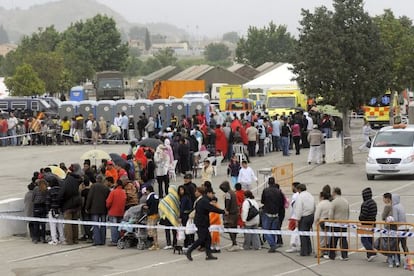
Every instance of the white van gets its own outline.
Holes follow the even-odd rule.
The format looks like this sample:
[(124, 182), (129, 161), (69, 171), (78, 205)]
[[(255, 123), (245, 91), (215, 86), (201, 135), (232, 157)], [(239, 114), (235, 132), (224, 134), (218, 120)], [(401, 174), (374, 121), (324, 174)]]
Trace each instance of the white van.
[(392, 126), (383, 127), (378, 131), (371, 144), (366, 164), (366, 174), (368, 180), (373, 180), (376, 175), (414, 175), (414, 125), (407, 125), (403, 128), (396, 128)]

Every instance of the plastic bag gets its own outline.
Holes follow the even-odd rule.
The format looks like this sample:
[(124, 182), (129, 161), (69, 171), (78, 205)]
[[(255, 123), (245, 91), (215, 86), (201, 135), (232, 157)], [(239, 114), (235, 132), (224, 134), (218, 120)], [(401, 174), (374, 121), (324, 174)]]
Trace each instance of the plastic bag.
[(74, 142), (80, 142), (80, 137), (78, 132), (75, 132), (73, 138)]
[(197, 229), (192, 219), (188, 219), (187, 223), (186, 224), (185, 230), (185, 234), (189, 235), (191, 234), (195, 234), (197, 230)]
[[(185, 231), (183, 230), (177, 230), (177, 236), (176, 234), (177, 241), (181, 241), (185, 240)], [(182, 225), (179, 226), (182, 227)]]

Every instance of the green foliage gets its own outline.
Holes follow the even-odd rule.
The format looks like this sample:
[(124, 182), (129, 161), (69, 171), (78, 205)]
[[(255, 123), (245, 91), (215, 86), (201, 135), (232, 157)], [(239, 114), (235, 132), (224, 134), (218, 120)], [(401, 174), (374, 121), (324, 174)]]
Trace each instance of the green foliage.
[(223, 33), (222, 39), (223, 41), (227, 41), (232, 43), (236, 43), (238, 42), (240, 38), (237, 32), (228, 32), (224, 34)]
[(395, 17), (391, 10), (385, 10), (383, 14), (374, 18), (374, 21), (380, 30), (381, 34), (381, 40), (386, 47), (389, 55), (392, 59), (391, 66), (387, 69), (392, 73), (392, 78), (389, 84), (389, 89), (400, 91), (408, 87), (412, 87), (413, 83), (412, 78), (414, 75), (414, 53), (412, 50), (414, 47), (414, 28), (411, 20), (406, 17), (395, 18)]
[(146, 75), (156, 71), (162, 68), (163, 67), (159, 60), (156, 58), (150, 57), (145, 61), (141, 70), (141, 74), (144, 75)]
[(211, 43), (206, 46), (205, 50), (204, 55), (207, 61), (210, 61), (214, 62), (227, 60), (230, 56), (231, 55), (231, 51), (229, 49), (225, 44), (221, 43)]
[(170, 65), (174, 65), (177, 61), (177, 58), (175, 57), (175, 53), (173, 49), (171, 48), (160, 49), (157, 53), (154, 54), (154, 58), (158, 60), (162, 68), (163, 67)]
[(31, 65), (27, 64), (23, 64), (17, 67), (16, 72), (13, 76), (5, 79), (5, 84), (10, 91), (13, 96), (27, 96), (40, 95), (45, 93), (45, 85), (43, 81), (39, 78), (37, 74), (33, 69)]
[(10, 43), (9, 42), (9, 37), (7, 32), (4, 28), (3, 25), (0, 25), (0, 44)]
[(356, 109), (373, 95), (377, 95), (385, 90), (389, 81), (387, 70), (389, 59), (380, 38), (379, 30), (364, 10), (362, 0), (334, 0), (335, 13), (323, 7), (316, 8), (314, 14), (303, 9), (298, 45), (296, 49), (296, 58), (294, 62), (294, 72), (298, 74), (297, 80), (302, 90), (309, 96), (322, 96), (326, 102), (335, 105), (338, 110), (345, 112), (350, 109)]
[[(121, 42), (121, 37), (120, 33), (116, 28), (116, 24), (113, 19), (102, 15), (98, 15), (88, 20), (85, 23), (81, 21), (72, 24), (63, 34), (64, 39), (62, 45), (62, 51), (66, 53), (72, 53), (79, 59), (83, 59), (91, 64), (93, 71), (116, 70), (123, 71), (128, 54), (128, 49), (127, 44)], [(83, 79), (86, 77), (91, 78), (91, 75), (83, 75)]]
[(137, 76), (139, 75), (144, 65), (144, 64), (139, 58), (132, 56), (130, 56), (127, 61), (127, 65), (125, 70), (125, 74), (130, 77)]
[(264, 27), (263, 29), (259, 29), (251, 25), (248, 30), (247, 38), (242, 37), (237, 44), (236, 53), (236, 61), (240, 63), (252, 65), (254, 68), (266, 62), (272, 61), (273, 62), (291, 62), (294, 55), (295, 45), (296, 41), (292, 35), (287, 30), (286, 26), (283, 25), (277, 26), (272, 22), (270, 22), (268, 27)]

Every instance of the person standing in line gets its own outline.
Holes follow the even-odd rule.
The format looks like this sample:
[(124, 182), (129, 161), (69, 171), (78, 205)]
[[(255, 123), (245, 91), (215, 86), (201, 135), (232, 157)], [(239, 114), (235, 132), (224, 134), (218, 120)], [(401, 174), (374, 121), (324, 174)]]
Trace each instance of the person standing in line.
[[(86, 212), (90, 214), (92, 221), (97, 222), (106, 222), (107, 218), (107, 213), (106, 200), (110, 192), (110, 188), (103, 183), (104, 178), (102, 174), (96, 175), (96, 183), (92, 185), (89, 191), (86, 202), (85, 207)], [(105, 245), (106, 239), (106, 226), (93, 226), (92, 232), (93, 244), (94, 246)]]
[(17, 130), (18, 120), (15, 116), (13, 112), (10, 112), (10, 116), (7, 120), (8, 128), (8, 136), (10, 136), (10, 145), (15, 146), (17, 145), (17, 139), (16, 134), (17, 136)]
[[(268, 187), (263, 190), (261, 198), (261, 203), (263, 204), (262, 227), (267, 230), (281, 230), (281, 225), (279, 219), (280, 214), (284, 208), (284, 199), (280, 189), (277, 188), (276, 183), (274, 177), (270, 177), (268, 181)], [(281, 246), (277, 239), (277, 235), (265, 234), (265, 238), (270, 246), (268, 253), (275, 253), (277, 248)]]
[(281, 150), (280, 139), (280, 130), (281, 128), (279, 119), (278, 121), (278, 116), (277, 114), (273, 117), (272, 126), (272, 139), (273, 151), (279, 151)]
[[(315, 205), (314, 198), (307, 190), (306, 185), (301, 183), (296, 188), (299, 193), (298, 197), (295, 204), (295, 217), (296, 223), (299, 231), (310, 231), (314, 220)], [(312, 248), (311, 241), (309, 236), (300, 235), (301, 248), (300, 251), (300, 256), (309, 256), (312, 252)]]
[[(249, 210), (251, 205), (259, 211), (259, 206), (254, 197), (252, 191), (246, 190), (248, 191), (244, 191), (245, 200), (243, 201), (242, 208), (242, 213), (241, 218), (245, 229), (257, 229), (259, 224), (260, 219), (260, 215), (258, 214), (254, 217), (249, 220), (247, 220)], [(259, 234), (255, 233), (245, 233), (244, 238), (243, 249), (246, 250), (254, 249), (255, 250), (260, 250), (260, 239)]]
[(299, 122), (296, 120), (295, 119), (294, 123), (291, 128), (292, 128), (292, 136), (293, 142), (295, 146), (296, 155), (299, 155), (300, 153), (300, 148), (301, 134)]
[(47, 192), (46, 201), (46, 205), (48, 212), (48, 218), (52, 221), (49, 221), (49, 225), (51, 237), (52, 240), (48, 243), (51, 245), (56, 245), (65, 241), (64, 232), (64, 228), (63, 223), (59, 223), (52, 220), (53, 219), (63, 219), (63, 215), (61, 207), (61, 203), (59, 199), (60, 186), (58, 181), (56, 178), (52, 178), (49, 182), (49, 188)]
[[(32, 200), (33, 204), (33, 217), (40, 218), (46, 218), (47, 216), (46, 201), (48, 185), (47, 181), (43, 179), (36, 180), (36, 186), (33, 191), (33, 196)], [(33, 237), (34, 235), (33, 243), (37, 244), (39, 242), (46, 243), (45, 235), (46, 229), (46, 222), (34, 222), (34, 226)]]
[[(407, 222), (406, 217), (406, 213), (404, 207), (400, 202), (400, 196), (397, 194), (392, 194), (392, 215), (393, 217), (395, 222), (401, 223), (405, 223)], [(409, 250), (407, 246), (407, 238), (405, 237), (401, 237), (396, 240), (401, 244), (402, 249), (405, 253), (410, 251)], [(409, 231), (407, 225), (399, 225), (398, 227), (398, 231), (407, 232)], [(401, 258), (400, 254), (397, 254), (397, 257), (396, 266), (400, 264), (401, 264)]]
[[(154, 190), (152, 186), (147, 186), (146, 190), (148, 194), (146, 198), (146, 204), (143, 208), (147, 209), (148, 220), (147, 225), (150, 226), (155, 226), (158, 224), (159, 218), (159, 199), (158, 195), (154, 192)], [(152, 228), (148, 229), (148, 236), (153, 238), (153, 245), (148, 249), (151, 250), (159, 250), (159, 245), (158, 240), (157, 229), (155, 228)]]
[[(291, 213), (289, 221), (288, 229), (292, 231), (297, 231), (295, 216), (295, 204), (299, 195), (299, 193), (296, 188), (301, 183), (299, 182), (293, 182), (292, 185), (292, 191), (293, 193), (291, 199), (290, 205)], [(300, 242), (299, 235), (295, 233), (291, 235), (290, 244), (290, 248), (284, 251), (287, 253), (292, 253), (299, 252), (300, 250)]]
[(210, 205), (210, 200), (205, 194), (205, 189), (202, 187), (197, 187), (195, 194), (197, 198), (195, 205), (195, 213), (194, 222), (197, 228), (198, 239), (195, 241), (187, 251), (186, 256), (189, 261), (193, 261), (191, 254), (193, 250), (204, 244), (205, 248), (206, 256), (206, 260), (217, 260), (217, 257), (213, 256), (211, 250), (211, 236), (209, 232), (210, 221), (209, 218), (209, 213), (213, 212), (221, 214), (228, 214), (228, 212), (224, 210), (218, 208), (211, 204)]
[(242, 166), (239, 172), (237, 183), (241, 183), (243, 191), (244, 190), (251, 190), (251, 186), (253, 182), (256, 182), (258, 185), (258, 179), (255, 174), (252, 168), (250, 167), (248, 167), (247, 161), (243, 160), (242, 162)]
[(128, 132), (129, 120), (125, 112), (122, 112), (121, 114), (120, 125), (122, 133), (122, 136), (123, 140), (128, 141)]
[[(174, 185), (169, 186), (167, 195), (160, 200), (159, 201), (158, 209), (159, 213), (160, 220), (160, 224), (167, 226), (179, 227), (180, 225), (179, 216), (180, 218), (180, 199), (178, 193), (177, 187)], [(177, 230), (165, 229), (166, 245), (163, 249), (165, 250), (172, 249), (177, 245)], [(171, 231), (172, 233), (172, 240), (171, 237)]]
[[(122, 180), (118, 179), (115, 188), (111, 191), (106, 199), (106, 207), (108, 210), (108, 221), (114, 223), (119, 223), (122, 221), (125, 209), (126, 199), (126, 194), (123, 188), (123, 184)], [(118, 241), (120, 237), (119, 232), (117, 226), (111, 226), (111, 241), (107, 246), (116, 246)]]
[[(319, 224), (321, 231), (326, 232), (327, 232), (328, 228), (326, 227), (324, 222), (320, 222), (321, 220), (325, 220), (329, 219), (329, 212), (331, 209), (331, 203), (329, 200), (331, 196), (330, 193), (327, 193), (322, 191), (321, 193), (320, 191), (320, 200), (318, 204), (316, 205), (316, 209), (314, 217), (314, 221), (315, 229), (317, 229), (317, 224)], [(321, 235), (320, 242), (320, 247), (327, 248), (329, 245), (329, 241), (330, 237), (322, 236)], [(325, 252), (322, 252), (324, 258), (328, 258), (328, 252), (323, 251)]]
[[(35, 187), (35, 183), (36, 179), (34, 176), (31, 183), (27, 185), (28, 190), (25, 195), (24, 200), (24, 215), (27, 217), (32, 217), (33, 215), (33, 205), (34, 205), (32, 200), (33, 198), (33, 191)], [(27, 222), (29, 230), (29, 232), (28, 230), (29, 235), (32, 240), (33, 243), (34, 241), (34, 222), (30, 221)]]
[(282, 148), (283, 156), (289, 156), (289, 151), (290, 143), (289, 145), (290, 139), (291, 129), (289, 125), (288, 120), (289, 119), (285, 118), (283, 123), (281, 127), (281, 144)]
[[(377, 205), (375, 201), (372, 197), (372, 189), (368, 187), (362, 190), (363, 203), (361, 205), (360, 211), (359, 220), (365, 222), (375, 222), (377, 213)], [(361, 236), (361, 242), (363, 246), (364, 246), (366, 250), (373, 250), (373, 240), (372, 236), (368, 237)], [(373, 260), (378, 255), (374, 252), (366, 252), (368, 262), (374, 261)], [(370, 227), (375, 227), (375, 223), (361, 223)]]
[[(237, 204), (237, 199), (236, 194), (230, 187), (230, 183), (227, 181), (225, 181), (220, 184), (219, 188), (225, 193), (224, 198), (225, 205), (225, 209), (227, 213), (224, 217), (224, 226), (227, 228), (237, 228), (237, 223), (239, 215), (239, 208)], [(229, 233), (232, 242), (232, 246), (227, 250), (231, 252), (236, 251), (241, 249), (237, 244), (237, 233)]]
[[(350, 210), (348, 201), (342, 197), (340, 187), (334, 188), (332, 193), (333, 199), (331, 203), (331, 208), (329, 212), (329, 220), (349, 220), (349, 216)], [(346, 251), (348, 248), (348, 243), (346, 234), (348, 229), (345, 227), (333, 227), (332, 232), (338, 233), (338, 232), (345, 236), (340, 237), (336, 236), (330, 238), (330, 248), (336, 248), (338, 240), (340, 240), (340, 248), (345, 251), (341, 251), (341, 260), (346, 261), (348, 260), (348, 252)], [(336, 252), (333, 250), (329, 250), (329, 259), (334, 260), (336, 256)]]
[[(169, 176), (168, 174), (170, 166), (170, 158), (166, 151), (166, 148), (164, 144), (160, 144), (157, 148), (154, 155), (155, 171), (155, 173), (158, 185), (158, 194), (161, 199), (164, 195), (164, 190), (165, 192), (165, 196), (168, 192), (169, 184)], [(163, 188), (163, 183), (164, 185), (165, 191)]]
[(145, 130), (148, 134), (149, 139), (150, 138), (153, 138), (155, 134), (155, 124), (154, 119), (153, 117), (149, 117), (148, 123), (145, 126)]
[(254, 157), (256, 154), (256, 143), (258, 139), (258, 129), (252, 124), (246, 129), (246, 133), (248, 138), (248, 151), (249, 157)]
[[(79, 187), (82, 181), (84, 173), (81, 167), (78, 163), (75, 163), (70, 165), (69, 169), (70, 173), (66, 175), (64, 183), (59, 192), (59, 198), (62, 204), (62, 209), (65, 220), (78, 220), (80, 216), (80, 211), (82, 204), (82, 199), (79, 191)], [(79, 229), (77, 224), (65, 224), (64, 227), (65, 244), (67, 245), (78, 244)]]

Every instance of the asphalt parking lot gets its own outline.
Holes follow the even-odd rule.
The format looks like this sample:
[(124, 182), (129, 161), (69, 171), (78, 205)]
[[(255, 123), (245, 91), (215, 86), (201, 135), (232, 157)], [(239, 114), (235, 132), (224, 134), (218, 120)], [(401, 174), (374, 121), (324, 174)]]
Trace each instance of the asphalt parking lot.
[[(87, 244), (68, 246), (53, 246), (46, 244), (32, 244), (26, 237), (11, 237), (0, 240), (0, 275), (107, 275), (171, 275), (236, 275), (353, 275), (357, 274), (378, 275), (407, 275), (412, 273), (401, 268), (388, 269), (384, 256), (379, 256), (374, 262), (368, 263), (363, 253), (351, 254), (348, 262), (324, 260), (318, 265), (315, 257), (301, 257), (294, 254), (287, 254), (283, 251), (288, 248), (289, 236), (284, 236), (285, 245), (275, 254), (270, 254), (264, 249), (256, 251), (223, 252), (217, 255), (218, 261), (205, 261), (203, 252), (193, 254), (194, 262), (188, 262), (184, 255), (173, 254), (171, 250), (143, 251), (131, 248), (122, 250), (112, 247), (94, 247)], [(379, 212), (383, 209), (382, 194), (386, 192), (392, 192), (401, 194), (401, 201), (409, 215), (406, 220), (414, 224), (414, 200), (414, 179), (407, 177), (390, 178), (383, 177), (373, 181), (366, 180), (364, 165), (367, 153), (360, 153), (357, 148), (361, 142), (360, 133), (361, 121), (352, 122), (352, 130), (354, 154), (354, 164), (339, 164), (307, 165), (307, 149), (302, 150), (300, 155), (283, 156), (280, 152), (254, 158), (250, 164), (256, 171), (261, 168), (275, 166), (291, 162), (294, 164), (294, 180), (306, 183), (310, 192), (317, 198), (323, 186), (328, 185), (341, 187), (343, 195), (351, 204), (351, 219), (356, 219), (362, 199), (361, 192), (364, 187), (371, 187), (378, 205)], [(93, 146), (84, 145), (80, 146), (53, 146), (6, 148), (0, 148), (2, 159), (0, 174), (2, 181), (0, 188), (0, 199), (23, 196), (33, 171), (50, 164), (64, 162), (68, 165), (74, 162), (82, 163), (79, 158), (83, 152), (93, 148)], [(221, 200), (222, 193), (217, 187), (226, 178), (225, 162), (219, 171), (219, 175), (213, 178), (213, 186)], [(127, 145), (100, 145), (96, 147), (109, 152), (123, 153), (127, 151)], [(231, 244), (228, 235), (223, 234), (221, 241), (223, 247), (227, 247)], [(260, 197), (263, 184), (253, 190), (256, 198)], [(282, 188), (287, 195), (292, 196), (289, 188)], [(182, 177), (178, 177), (176, 185), (183, 183)], [(410, 237), (408, 245), (412, 249), (414, 245)], [(159, 230), (159, 237), (164, 237), (163, 231)], [(201, 184), (199, 179), (195, 179), (195, 184)], [(160, 246), (164, 245), (163, 238)]]

